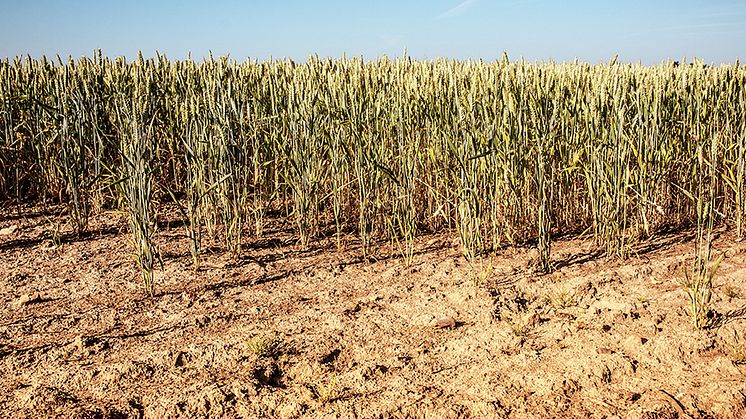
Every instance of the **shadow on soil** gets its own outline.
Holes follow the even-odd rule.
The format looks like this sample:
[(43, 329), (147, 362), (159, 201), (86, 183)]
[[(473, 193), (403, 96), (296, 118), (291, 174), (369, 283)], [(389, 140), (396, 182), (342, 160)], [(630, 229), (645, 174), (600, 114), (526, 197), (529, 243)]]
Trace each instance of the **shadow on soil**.
[[(59, 239), (59, 244), (70, 244), (78, 242), (85, 242), (94, 241), (104, 237), (116, 236), (122, 233), (121, 229), (117, 227), (108, 227), (99, 229), (86, 231), (79, 234), (71, 233), (62, 234)], [(40, 237), (32, 238), (27, 238), (13, 239), (6, 242), (0, 243), (0, 251), (19, 249), (27, 249), (46, 242), (54, 241), (50, 233), (43, 233)]]
[(708, 329), (718, 328), (723, 326), (734, 321), (739, 320), (746, 319), (746, 305), (738, 309), (731, 310), (725, 313), (716, 313), (714, 317), (708, 325)]

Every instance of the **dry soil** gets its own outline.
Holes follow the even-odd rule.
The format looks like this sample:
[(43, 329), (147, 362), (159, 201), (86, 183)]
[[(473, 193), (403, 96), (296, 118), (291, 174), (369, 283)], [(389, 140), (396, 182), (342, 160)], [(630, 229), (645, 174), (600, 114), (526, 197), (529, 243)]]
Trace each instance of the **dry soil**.
[(262, 238), (248, 237), (238, 259), (224, 255), (218, 242), (208, 246), (201, 271), (192, 270), (187, 239), (179, 225), (162, 225), (157, 237), (165, 264), (156, 271), (156, 296), (145, 295), (131, 256), (125, 218), (115, 213), (100, 214), (91, 221), (91, 232), (76, 238), (60, 219), (36, 208), (25, 208), (21, 214), (5, 209), (0, 218), (0, 417), (243, 417), (335, 417), (394, 418), (521, 417), (746, 418), (746, 241), (739, 242), (727, 228), (718, 230), (714, 255), (725, 257), (717, 273), (710, 326), (702, 331), (693, 329), (680, 281), (692, 255), (691, 231), (657, 236), (637, 246), (631, 259), (606, 259), (587, 238), (559, 239), (553, 246), (554, 273), (540, 276), (531, 267), (537, 253), (529, 247), (510, 247), (469, 263), (462, 257), (454, 235), (431, 235), (418, 238), (417, 251), (410, 267), (383, 243), (376, 250), (377, 260), (362, 260), (353, 235), (346, 237), (340, 251), (330, 237), (305, 248), (297, 244), (291, 227), (276, 219)]

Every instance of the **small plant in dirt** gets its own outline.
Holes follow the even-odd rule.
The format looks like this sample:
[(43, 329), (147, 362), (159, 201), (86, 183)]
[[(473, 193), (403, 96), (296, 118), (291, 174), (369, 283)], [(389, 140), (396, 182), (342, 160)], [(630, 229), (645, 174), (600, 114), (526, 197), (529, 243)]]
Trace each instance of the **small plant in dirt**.
[(62, 236), (63, 226), (60, 220), (53, 220), (48, 217), (45, 217), (46, 221), (49, 226), (47, 233), (49, 234), (51, 247), (55, 249), (60, 249), (62, 246)]
[(689, 302), (689, 313), (692, 319), (693, 326), (698, 329), (705, 328), (713, 316), (712, 302), (713, 292), (713, 280), (722, 258), (717, 259), (710, 268), (704, 263), (692, 273), (685, 271), (684, 278), (682, 281), (682, 286), (687, 295)]
[(746, 365), (746, 345), (739, 338), (738, 333), (734, 331), (734, 338), (732, 343), (728, 344), (729, 350), (729, 355), (732, 362), (737, 365)]
[(647, 296), (642, 294), (639, 294), (635, 296), (635, 298), (638, 302), (644, 306), (650, 303), (650, 298)]
[(538, 314), (534, 313), (526, 316), (522, 316), (518, 315), (514, 316), (509, 322), (510, 327), (513, 334), (517, 337), (527, 337), (538, 323), (539, 322), (539, 318)]
[(525, 323), (523, 322), (519, 319), (518, 318), (516, 322), (515, 320), (510, 323), (511, 330), (513, 334), (517, 337), (525, 337), (529, 334), (529, 330)]
[(728, 285), (724, 287), (723, 291), (723, 295), (729, 299), (734, 299), (739, 298), (741, 294), (740, 293), (737, 289), (730, 285)]
[(490, 260), (485, 266), (484, 260), (480, 258), (478, 262), (474, 259), (469, 260), (470, 269), (470, 273), (475, 286), (482, 286), (487, 283), (488, 280), (492, 274), (494, 269), (492, 262)]
[(557, 310), (573, 307), (578, 305), (578, 299), (575, 294), (564, 289), (562, 289), (549, 293), (544, 299), (545, 304), (551, 307), (552, 309)]
[(271, 357), (275, 355), (279, 352), (281, 341), (276, 335), (258, 335), (249, 339), (246, 344), (250, 351), (259, 358), (266, 357)]
[(338, 379), (336, 375), (332, 375), (329, 379), (325, 381), (319, 380), (319, 382), (314, 385), (314, 393), (318, 400), (322, 403), (326, 403), (334, 400), (339, 396)]
[(730, 357), (733, 363), (739, 365), (746, 365), (746, 347), (742, 345), (738, 346), (732, 346), (730, 349)]
[(712, 308), (713, 284), (716, 273), (720, 264), (723, 259), (722, 255), (713, 261), (712, 252), (713, 230), (715, 222), (717, 189), (716, 185), (718, 176), (716, 170), (718, 141), (715, 137), (709, 143), (709, 152), (706, 152), (705, 144), (700, 144), (697, 148), (697, 181), (692, 192), (684, 192), (693, 202), (696, 210), (697, 222), (694, 257), (690, 270), (684, 272), (682, 286), (687, 295), (689, 302), (689, 313), (692, 319), (693, 326), (697, 329), (702, 329), (708, 325), (712, 316)]

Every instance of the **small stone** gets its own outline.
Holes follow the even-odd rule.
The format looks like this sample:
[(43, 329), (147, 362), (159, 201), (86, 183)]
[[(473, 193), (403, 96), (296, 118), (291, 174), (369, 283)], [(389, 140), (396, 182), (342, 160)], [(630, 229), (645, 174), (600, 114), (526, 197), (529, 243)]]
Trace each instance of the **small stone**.
[(639, 349), (643, 344), (647, 341), (638, 335), (630, 335), (624, 340), (622, 345), (626, 349), (631, 351), (635, 351)]
[(36, 292), (28, 294), (24, 294), (17, 300), (16, 305), (21, 306), (27, 305), (32, 303), (39, 302), (41, 299), (41, 295), (37, 292)]
[(433, 325), (433, 327), (440, 328), (453, 328), (456, 326), (456, 322), (454, 318), (452, 317), (443, 317), (445, 318), (438, 319)]
[(13, 234), (18, 228), (18, 226), (16, 225), (11, 225), (11, 226), (1, 229), (0, 230), (0, 236), (9, 235)]

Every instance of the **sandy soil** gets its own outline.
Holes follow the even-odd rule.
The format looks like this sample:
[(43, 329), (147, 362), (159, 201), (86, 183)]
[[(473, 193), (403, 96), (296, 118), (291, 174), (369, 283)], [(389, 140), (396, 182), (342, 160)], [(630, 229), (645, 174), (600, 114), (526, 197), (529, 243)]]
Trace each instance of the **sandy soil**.
[(509, 248), (470, 264), (459, 254), (456, 237), (445, 235), (421, 237), (413, 264), (408, 267), (383, 244), (377, 261), (362, 261), (352, 235), (340, 252), (329, 239), (305, 248), (296, 245), (291, 228), (276, 221), (265, 238), (247, 238), (243, 256), (233, 261), (217, 249), (205, 257), (205, 269), (192, 271), (183, 229), (163, 227), (156, 237), (162, 248), (164, 268), (156, 273), (157, 296), (145, 296), (129, 252), (125, 220), (115, 213), (100, 214), (92, 222), (92, 233), (79, 238), (63, 233), (55, 245), (54, 218), (29, 208), (22, 218), (7, 211), (0, 220), (0, 416), (112, 418), (127, 417), (369, 417), (392, 418), (521, 417), (746, 418), (746, 245), (724, 229), (715, 243), (718, 254), (726, 255), (716, 278), (713, 325), (705, 331), (692, 330), (680, 281), (693, 246), (688, 232), (660, 236), (643, 244), (629, 261), (604, 260), (588, 240), (576, 238), (557, 241), (552, 250), (557, 272), (537, 276), (530, 267), (536, 252), (529, 248)]

